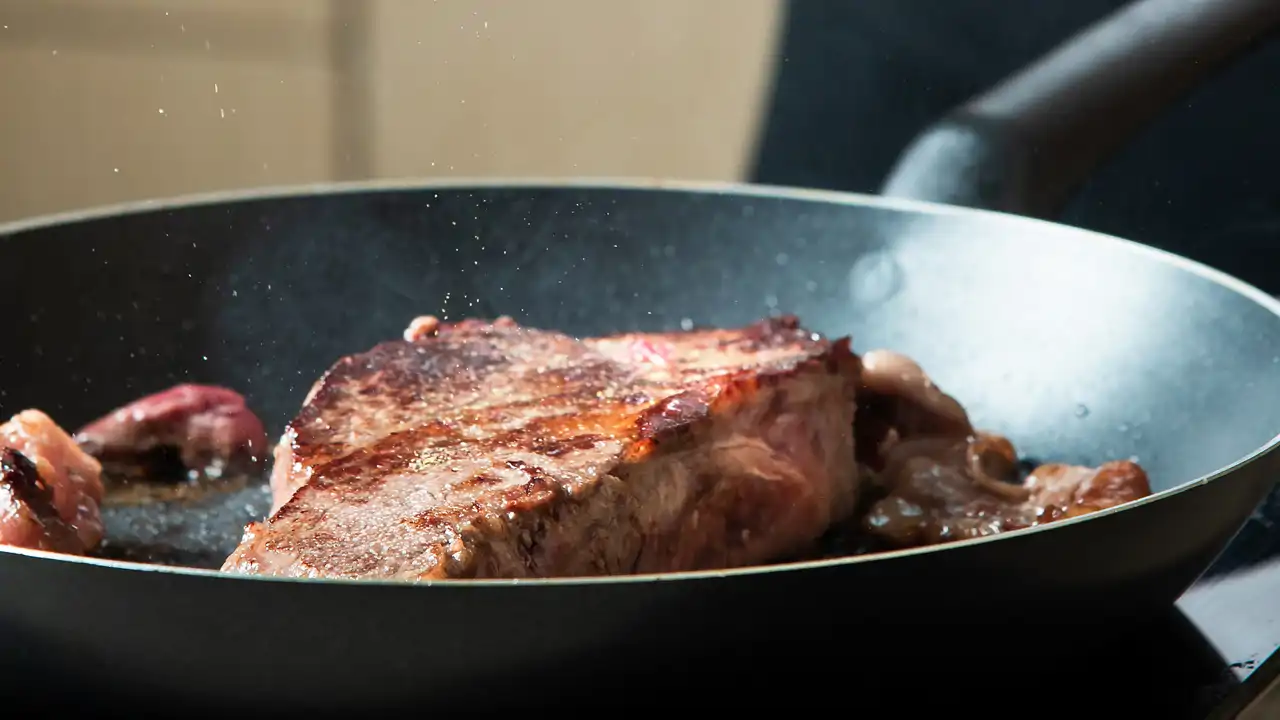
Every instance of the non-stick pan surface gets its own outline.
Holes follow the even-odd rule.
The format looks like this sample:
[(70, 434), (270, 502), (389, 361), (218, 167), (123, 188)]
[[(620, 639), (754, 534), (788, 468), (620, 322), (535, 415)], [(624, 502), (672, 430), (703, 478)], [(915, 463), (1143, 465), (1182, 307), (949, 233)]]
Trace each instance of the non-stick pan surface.
[[(618, 658), (691, 657), (708, 647), (857, 630), (863, 643), (892, 628), (898, 652), (932, 653), (962, 628), (982, 627), (992, 642), (1013, 642), (1029, 623), (1055, 623), (1060, 647), (1072, 640), (1063, 623), (1089, 626), (1166, 607), (1212, 561), (1274, 481), (1280, 456), (1270, 452), (1280, 425), (1280, 307), (1266, 295), (1203, 267), (1132, 243), (1034, 220), (869, 197), (737, 187), (667, 187), (473, 183), (465, 186), (347, 186), (135, 207), (4, 228), (0, 235), (0, 278), (9, 325), (0, 376), (6, 378), (0, 413), (40, 406), (70, 428), (131, 398), (182, 380), (221, 384), (243, 391), (274, 433), (297, 410), (310, 383), (337, 358), (393, 336), (416, 314), (512, 315), (524, 323), (582, 334), (745, 323), (769, 313), (791, 312), (827, 335), (852, 334), (857, 348), (890, 347), (912, 354), (971, 409), (979, 425), (1008, 434), (1026, 455), (1086, 463), (1137, 456), (1162, 494), (1149, 502), (1054, 527), (938, 549), (727, 573), (601, 581), (463, 582), (430, 586), (268, 581), (0, 551), (0, 631), (22, 643), (25, 666), (161, 696), (284, 707), (393, 705), (422, 698), (465, 702), (478, 683), (511, 682), (564, 671), (618, 673)], [(265, 508), (253, 502), (215, 515), (193, 510), (152, 516), (195, 564), (215, 564), (234, 542), (238, 525)]]

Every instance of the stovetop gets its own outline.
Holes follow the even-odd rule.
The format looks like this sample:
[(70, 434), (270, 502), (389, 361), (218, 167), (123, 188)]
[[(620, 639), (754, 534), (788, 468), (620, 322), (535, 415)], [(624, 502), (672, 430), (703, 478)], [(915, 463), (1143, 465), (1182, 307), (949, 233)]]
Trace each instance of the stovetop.
[[(1207, 574), (1179, 599), (1177, 611), (1166, 626), (1167, 637), (1155, 646), (1164, 656), (1156, 662), (1167, 666), (1170, 675), (1159, 680), (1161, 693), (1182, 695), (1183, 706), (1175, 717), (1198, 718), (1230, 718), (1240, 711), (1280, 677), (1280, 553), (1280, 487), (1276, 487)], [(1177, 689), (1175, 677), (1182, 680), (1182, 687)]]
[[(1280, 678), (1280, 540), (1280, 489), (1278, 485), (1209, 571), (1179, 601), (1168, 614), (1103, 644), (1088, 654), (1048, 667), (1032, 654), (1001, 679), (1016, 688), (1018, 697), (1054, 698), (1055, 709), (1074, 716), (1088, 711), (1136, 712), (1165, 720), (1213, 720), (1235, 718)], [(1251, 707), (1248, 720), (1276, 715), (1255, 713)]]

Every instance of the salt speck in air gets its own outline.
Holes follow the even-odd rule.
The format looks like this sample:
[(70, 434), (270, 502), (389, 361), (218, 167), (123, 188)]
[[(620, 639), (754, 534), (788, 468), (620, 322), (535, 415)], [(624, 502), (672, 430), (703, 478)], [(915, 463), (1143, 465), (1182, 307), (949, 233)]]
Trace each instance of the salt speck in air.
[(219, 92), (219, 87), (217, 83), (213, 83), (215, 84), (213, 85), (215, 94)]
[(117, 167), (118, 168), (113, 168), (113, 172), (115, 173), (119, 173), (119, 168)]
[(163, 108), (159, 108), (159, 114), (165, 114), (165, 112)]
[(223, 118), (226, 116), (225, 109), (220, 108), (220, 117)]

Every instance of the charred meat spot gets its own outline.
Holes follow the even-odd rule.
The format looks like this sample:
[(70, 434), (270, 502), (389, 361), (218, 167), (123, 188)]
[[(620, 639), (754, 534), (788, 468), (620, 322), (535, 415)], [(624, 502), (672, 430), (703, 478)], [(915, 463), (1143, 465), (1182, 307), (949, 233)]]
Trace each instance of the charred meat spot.
[[(0, 451), (0, 486), (8, 488), (11, 499), (9, 508), (2, 508), (4, 524), (27, 525), (27, 530), (36, 532), (36, 536), (22, 539), (14, 543), (20, 546), (80, 555), (86, 551), (86, 542), (72, 524), (63, 519), (58, 509), (53, 487), (40, 473), (35, 463), (20, 451), (10, 447), (2, 447)], [(16, 539), (7, 532), (0, 532), (0, 536), (8, 535), (7, 543)], [(0, 531), (14, 529), (0, 527)]]
[(9, 485), (16, 499), (30, 508), (36, 515), (42, 519), (60, 519), (54, 501), (52, 488), (42, 479), (35, 465), (24, 455), (13, 448), (3, 447), (0, 451), (0, 484)]
[(508, 511), (524, 512), (534, 508), (541, 503), (554, 500), (564, 495), (564, 490), (560, 483), (540, 468), (518, 460), (512, 460), (505, 463), (510, 468), (522, 472), (529, 478), (528, 482), (504, 492), (505, 506)]
[(531, 449), (534, 453), (545, 455), (551, 457), (557, 457), (576, 450), (585, 450), (593, 448), (599, 442), (604, 440), (603, 436), (596, 434), (583, 434), (560, 440), (544, 438), (534, 443)]
[(541, 468), (529, 464), (520, 460), (508, 460), (505, 463), (508, 468), (522, 472), (530, 478), (531, 482), (525, 486), (527, 486), (533, 483), (542, 484), (555, 482)]
[(699, 391), (687, 391), (667, 398), (642, 414), (638, 422), (643, 437), (655, 438), (661, 435), (686, 426), (704, 417), (708, 411), (707, 399)]
[(433, 510), (428, 510), (403, 519), (400, 522), (405, 525), (421, 530), (437, 529), (445, 527), (447, 523)]

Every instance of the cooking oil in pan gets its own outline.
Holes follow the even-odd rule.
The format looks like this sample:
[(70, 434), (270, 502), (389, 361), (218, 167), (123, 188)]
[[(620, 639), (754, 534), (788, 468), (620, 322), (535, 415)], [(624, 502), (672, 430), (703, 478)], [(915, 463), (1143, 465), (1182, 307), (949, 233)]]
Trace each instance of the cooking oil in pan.
[(105, 558), (165, 565), (217, 569), (239, 543), (245, 524), (265, 517), (271, 502), (268, 484), (261, 473), (228, 472), (218, 468), (187, 473), (168, 472), (145, 476), (110, 471), (104, 467), (105, 494), (102, 510), (106, 538), (95, 554)]

